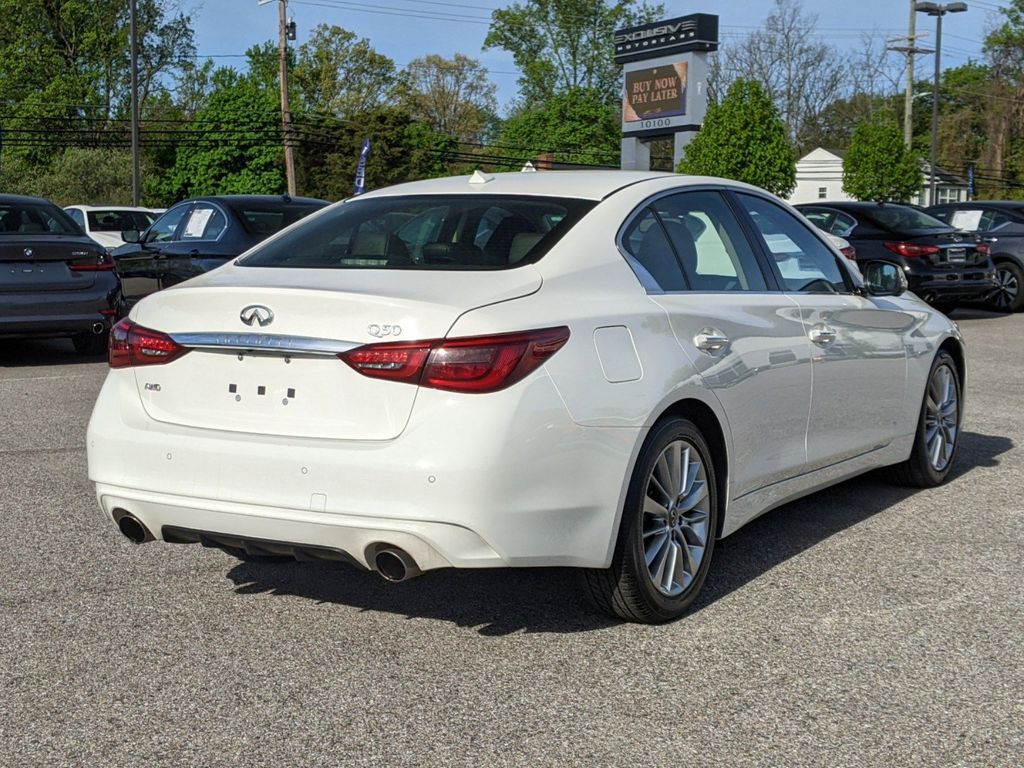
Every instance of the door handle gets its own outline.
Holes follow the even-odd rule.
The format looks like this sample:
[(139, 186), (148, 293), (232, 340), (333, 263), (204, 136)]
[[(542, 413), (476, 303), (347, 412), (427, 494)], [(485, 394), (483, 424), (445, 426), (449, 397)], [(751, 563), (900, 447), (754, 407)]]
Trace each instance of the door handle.
[(700, 351), (713, 355), (723, 350), (728, 346), (730, 342), (729, 338), (720, 331), (714, 328), (704, 328), (695, 335), (693, 340), (695, 345)]
[(832, 328), (823, 324), (819, 324), (811, 328), (808, 334), (811, 341), (815, 344), (823, 347), (832, 344), (836, 339), (836, 331)]

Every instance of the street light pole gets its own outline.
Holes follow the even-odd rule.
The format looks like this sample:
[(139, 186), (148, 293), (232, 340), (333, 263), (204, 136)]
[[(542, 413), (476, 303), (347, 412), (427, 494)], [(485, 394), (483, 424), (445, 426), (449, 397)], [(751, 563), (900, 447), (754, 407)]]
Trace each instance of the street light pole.
[(966, 2), (957, 2), (942, 4), (931, 2), (917, 2), (914, 10), (936, 17), (936, 34), (933, 91), (930, 157), (929, 175), (930, 179), (928, 205), (935, 205), (937, 193), (937, 176), (936, 172), (937, 164), (939, 86), (941, 71), (941, 45), (942, 23), (943, 16), (949, 13), (965, 12), (968, 8)]
[(908, 51), (906, 55), (906, 79), (904, 125), (904, 142), (907, 149), (912, 147), (912, 121), (914, 77), (914, 61), (915, 33), (916, 11), (914, 0), (910, 1), (910, 15), (908, 29)]

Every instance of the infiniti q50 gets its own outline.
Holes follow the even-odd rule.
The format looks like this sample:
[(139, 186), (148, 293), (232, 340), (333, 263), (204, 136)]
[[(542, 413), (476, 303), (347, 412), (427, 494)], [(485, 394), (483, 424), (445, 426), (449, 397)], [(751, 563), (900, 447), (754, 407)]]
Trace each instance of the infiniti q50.
[(88, 437), (89, 472), (104, 514), (135, 542), (204, 543), (241, 557), (343, 560), (397, 582), (435, 568), (575, 566), (598, 605), (626, 621), (661, 622), (680, 616), (697, 596), (711, 565), (716, 541), (773, 507), (875, 468), (886, 467), (897, 481), (922, 487), (942, 483), (954, 462), (964, 399), (965, 350), (957, 326), (907, 291), (903, 273), (890, 262), (862, 264), (863, 280), (817, 229), (792, 208), (757, 188), (719, 179), (612, 171), (485, 175), (418, 182), (387, 188), (323, 209), (255, 247), (229, 265), (143, 299), (111, 332), (109, 373), (92, 414)]

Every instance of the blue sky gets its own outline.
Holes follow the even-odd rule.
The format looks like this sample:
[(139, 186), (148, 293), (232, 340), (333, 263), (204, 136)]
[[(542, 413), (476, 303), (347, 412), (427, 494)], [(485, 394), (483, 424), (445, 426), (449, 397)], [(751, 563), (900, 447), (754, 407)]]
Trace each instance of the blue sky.
[[(488, 68), (503, 108), (515, 96), (517, 75), (512, 57), (502, 51), (481, 51), (491, 10), (509, 5), (501, 0), (306, 0), (289, 0), (289, 13), (297, 23), (300, 44), (318, 23), (337, 24), (370, 39), (377, 50), (392, 58), (400, 68), (414, 58), (431, 53), (449, 56), (458, 52), (477, 58)], [(243, 65), (242, 53), (251, 45), (277, 37), (277, 2), (260, 7), (256, 0), (185, 0), (185, 8), (192, 12), (199, 54), (215, 56), (217, 63)], [(818, 15), (819, 35), (842, 50), (855, 50), (861, 42), (863, 33), (876, 30), (887, 36), (906, 35), (910, 0), (820, 0), (804, 3), (804, 8)], [(943, 66), (952, 66), (980, 57), (984, 34), (997, 18), (996, 9), (1006, 4), (1004, 0), (968, 0), (969, 12), (945, 17), (943, 33)], [(773, 5), (772, 0), (708, 0), (696, 3), (669, 0), (663, 3), (668, 17), (698, 12), (718, 13), (723, 43), (742, 35), (761, 24)], [(934, 20), (918, 14), (919, 30), (934, 32)], [(931, 56), (919, 57), (920, 72), (931, 72)]]

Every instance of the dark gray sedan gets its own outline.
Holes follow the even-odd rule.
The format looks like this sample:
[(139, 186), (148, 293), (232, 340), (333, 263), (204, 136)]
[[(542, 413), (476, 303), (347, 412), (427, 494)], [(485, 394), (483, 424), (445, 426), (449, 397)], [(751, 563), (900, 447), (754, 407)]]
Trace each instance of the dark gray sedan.
[(0, 338), (71, 338), (77, 351), (83, 354), (99, 354), (105, 350), (107, 333), (120, 304), (120, 285), (112, 259), (105, 249), (88, 237), (63, 210), (44, 199), (0, 194)]
[(123, 286), (126, 309), (148, 294), (184, 281), (225, 264), (269, 236), (328, 204), (324, 200), (287, 196), (251, 195), (222, 195), (186, 200), (171, 207), (144, 232), (126, 231), (121, 234), (126, 244), (112, 252)]

